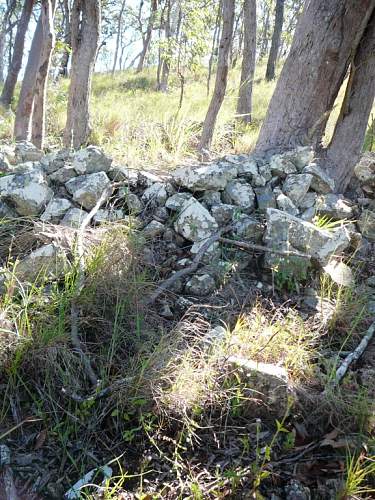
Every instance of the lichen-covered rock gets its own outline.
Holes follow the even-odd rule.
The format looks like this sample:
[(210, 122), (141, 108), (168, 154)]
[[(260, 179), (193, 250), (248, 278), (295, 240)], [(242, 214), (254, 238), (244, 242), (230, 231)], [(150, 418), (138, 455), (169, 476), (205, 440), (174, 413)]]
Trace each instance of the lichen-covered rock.
[(314, 207), (318, 196), (319, 195), (315, 192), (308, 192), (300, 202), (299, 208), (300, 207), (302, 209), (308, 209)]
[(7, 173), (11, 170), (11, 166), (5, 153), (1, 151), (0, 152), (0, 173)]
[(18, 217), (18, 215), (16, 211), (6, 203), (0, 200), (0, 219), (9, 218), (14, 218)]
[(16, 143), (15, 152), (16, 158), (19, 163), (31, 161), (40, 161), (43, 156), (43, 152), (35, 146), (31, 142), (25, 141), (20, 141)]
[(244, 183), (238, 180), (234, 181), (230, 181), (227, 185), (223, 194), (223, 198), (226, 203), (235, 205), (241, 208), (243, 211), (250, 212), (254, 209), (255, 203), (255, 194), (253, 189), (250, 184)]
[(200, 297), (206, 296), (211, 293), (215, 290), (215, 281), (213, 277), (208, 274), (201, 275), (195, 275), (190, 278), (187, 282), (185, 286), (185, 293)]
[(371, 187), (375, 187), (375, 153), (371, 152), (366, 152), (362, 155), (361, 159), (355, 167), (354, 170), (355, 175), (359, 180), (363, 184)]
[(76, 171), (78, 175), (84, 175), (96, 173), (101, 172), (107, 172), (110, 168), (112, 163), (112, 159), (108, 156), (99, 148), (95, 146), (87, 146), (89, 147), (80, 150), (74, 153), (72, 161), (73, 162), (73, 166)]
[(167, 199), (173, 192), (173, 187), (168, 183), (157, 182), (153, 184), (145, 190), (142, 196), (142, 201), (150, 207), (161, 206), (165, 204)]
[(45, 155), (41, 158), (40, 162), (46, 174), (49, 175), (66, 166), (66, 163), (70, 161), (71, 153), (67, 150), (60, 150), (62, 151), (57, 151), (49, 153)]
[[(73, 200), (80, 205), (89, 210), (93, 208), (96, 204), (104, 191), (110, 183), (108, 176), (103, 171), (91, 174), (79, 176), (68, 181), (65, 185), (69, 193), (73, 195)], [(102, 201), (105, 203), (106, 199)]]
[(41, 168), (33, 167), (32, 164), (26, 169), (25, 173), (20, 173), (8, 175), (0, 178), (0, 198), (10, 201), (19, 215), (28, 216), (34, 216), (39, 214), (45, 207), (53, 195), (53, 191), (48, 185), (46, 178)]
[(48, 204), (44, 212), (41, 214), (40, 219), (45, 222), (52, 222), (54, 223), (61, 219), (70, 208), (72, 208), (72, 203), (68, 200), (64, 198), (52, 198)]
[(361, 233), (364, 237), (373, 242), (375, 242), (375, 211), (365, 209), (362, 213), (358, 221), (358, 225)]
[[(324, 230), (317, 227), (310, 223), (276, 209), (268, 209), (267, 214), (267, 228), (265, 236), (265, 243), (271, 249), (287, 251), (291, 251), (296, 250), (310, 256), (322, 266), (326, 265), (332, 256), (338, 254), (349, 247), (351, 239), (349, 232), (343, 225), (333, 231)], [(283, 269), (292, 275), (294, 270), (298, 273), (307, 268), (308, 263), (307, 259), (298, 257), (285, 257), (267, 252), (265, 259), (266, 266), (270, 268), (276, 268)]]
[(132, 169), (122, 166), (114, 166), (109, 170), (107, 174), (109, 178), (113, 181), (119, 182), (123, 182), (127, 184), (127, 186), (134, 188), (137, 187), (138, 182), (139, 178), (139, 174), (137, 170)]
[(259, 243), (262, 241), (264, 233), (264, 226), (256, 219), (250, 216), (245, 214), (241, 214), (236, 221), (233, 228), (232, 233), (237, 237), (244, 240), (254, 243)]
[(313, 149), (309, 146), (300, 146), (290, 151), (283, 154), (284, 157), (290, 161), (297, 167), (298, 171), (302, 171), (305, 166), (309, 165), (313, 161), (314, 157), (314, 153)]
[(313, 176), (310, 174), (297, 174), (293, 175), (289, 175), (285, 181), (282, 188), (283, 193), (291, 199), (294, 204), (298, 207), (308, 191), (310, 187)]
[(81, 209), (77, 208), (70, 208), (66, 213), (62, 220), (61, 219), (60, 225), (78, 229), (81, 226), (84, 219), (88, 214), (87, 212)]
[(191, 194), (187, 193), (175, 193), (170, 197), (166, 200), (165, 207), (173, 211), (177, 211), (180, 210), (184, 203), (194, 197)]
[[(220, 244), (217, 242), (215, 242), (208, 246), (205, 252), (201, 262), (208, 263), (216, 261), (220, 258), (221, 253)], [(194, 242), (190, 250), (192, 256), (196, 254), (200, 251), (202, 247), (206, 245), (208, 238)]]
[(68, 260), (66, 254), (62, 249), (51, 244), (46, 244), (32, 252), (29, 255), (19, 262), (16, 268), (16, 273), (19, 279), (33, 282), (37, 279), (43, 280), (46, 278), (51, 278), (53, 279), (63, 275), (68, 265)]
[(298, 216), (299, 212), (298, 208), (297, 208), (289, 197), (284, 194), (284, 193), (281, 192), (277, 195), (276, 200), (277, 208), (288, 213), (293, 216)]
[(260, 211), (264, 211), (268, 208), (276, 208), (276, 201), (275, 196), (271, 187), (267, 186), (268, 187), (260, 188), (255, 188), (255, 192), (257, 201), (258, 208)]
[(215, 220), (205, 207), (195, 199), (193, 197), (192, 199), (185, 201), (175, 222), (174, 227), (177, 233), (178, 233), (190, 241), (197, 242), (204, 240), (213, 234), (217, 230), (218, 226), (217, 222)]
[(173, 172), (173, 180), (177, 185), (188, 189), (192, 191), (219, 190), (223, 190), (229, 181), (237, 176), (238, 171), (236, 165), (228, 163), (224, 163), (220, 164), (214, 164), (195, 167), (182, 167)]
[(164, 225), (158, 221), (154, 220), (152, 220), (143, 230), (143, 234), (147, 237), (151, 238), (155, 238), (162, 235), (165, 229)]
[(278, 154), (272, 156), (269, 163), (272, 175), (284, 178), (288, 175), (297, 173), (297, 168), (293, 162), (282, 154)]
[(50, 174), (49, 175), (49, 179), (54, 182), (61, 183), (59, 184), (64, 184), (77, 176), (77, 173), (72, 165), (65, 165)]
[(214, 205), (211, 209), (211, 213), (214, 218), (220, 227), (221, 226), (227, 224), (232, 221), (236, 213), (238, 214), (239, 208), (233, 205), (225, 204)]
[(245, 161), (243, 161), (237, 165), (238, 172), (238, 176), (240, 177), (244, 177), (252, 179), (254, 177), (259, 175), (259, 173), (256, 161), (253, 159), (249, 159)]
[(124, 219), (128, 216), (125, 215), (123, 210), (119, 209), (99, 209), (95, 215), (93, 219), (93, 221), (97, 224), (101, 224), (107, 222), (116, 222)]
[(311, 163), (311, 164), (305, 167), (303, 171), (306, 174), (311, 174), (313, 177), (311, 181), (311, 188), (318, 193), (327, 194), (333, 192), (335, 188), (335, 182), (320, 166), (315, 163)]
[(336, 195), (331, 193), (324, 195), (318, 197), (316, 203), (316, 210), (317, 212), (330, 218), (339, 220), (342, 219), (349, 219), (354, 216), (354, 212), (353, 207), (350, 201), (345, 199), (342, 195)]
[(141, 213), (144, 208), (144, 206), (142, 202), (138, 196), (136, 194), (128, 192), (125, 196), (124, 195), (126, 205), (130, 214), (132, 214), (137, 215)]
[(217, 191), (205, 191), (201, 199), (200, 200), (207, 208), (211, 208), (215, 205), (221, 204), (222, 202), (221, 196), (221, 192)]

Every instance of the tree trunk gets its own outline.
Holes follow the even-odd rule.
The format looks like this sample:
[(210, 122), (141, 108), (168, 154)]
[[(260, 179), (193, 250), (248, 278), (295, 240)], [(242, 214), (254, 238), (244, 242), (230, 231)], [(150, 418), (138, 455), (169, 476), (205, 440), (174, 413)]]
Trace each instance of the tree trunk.
[(74, 0), (72, 11), (71, 24), (72, 49), (73, 49), (72, 59), (71, 80), (69, 92), (66, 127), (64, 133), (64, 145), (68, 148), (72, 146), (76, 149), (87, 142), (90, 133), (89, 118), (89, 103), (91, 91), (92, 76), (94, 68), (95, 58), (98, 48), (101, 21), (100, 0)]
[(122, 20), (123, 14), (125, 7), (126, 0), (122, 0), (121, 8), (120, 9), (118, 21), (117, 25), (116, 42), (115, 50), (114, 59), (112, 70), (112, 76), (114, 75), (116, 68), (117, 62), (120, 43), (121, 38), (121, 34)]
[(170, 68), (170, 60), (171, 56), (170, 49), (170, 40), (172, 35), (171, 24), (171, 18), (172, 0), (167, 0), (166, 7), (166, 14), (164, 30), (165, 32), (165, 46), (161, 50), (161, 55), (160, 62), (158, 70), (158, 90), (165, 93), (168, 91), (168, 84)]
[(0, 24), (0, 83), (4, 82), (5, 55), (6, 39), (7, 34), (10, 28), (9, 24), (10, 24), (11, 17), (16, 6), (16, 0), (12, 0), (7, 2), (4, 11), (1, 23)]
[(41, 9), (43, 38), (38, 70), (34, 90), (34, 98), (32, 120), (32, 130), (31, 141), (38, 148), (42, 149), (44, 145), (45, 133), (45, 113), (47, 93), (47, 83), (52, 53), (55, 43), (55, 35), (53, 25), (55, 6), (55, 0), (45, 0), (42, 4)]
[(260, 60), (261, 59), (265, 57), (268, 51), (269, 38), (268, 34), (269, 28), (269, 22), (270, 12), (268, 6), (265, 6), (266, 11), (264, 15), (263, 23), (262, 36), (261, 46), (259, 56)]
[(219, 111), (225, 96), (230, 60), (230, 49), (233, 32), (235, 8), (235, 0), (223, 0), (223, 27), (219, 49), (218, 64), (214, 91), (203, 126), (202, 134), (199, 146), (200, 151), (209, 150), (211, 145), (215, 125), (217, 117)]
[(40, 14), (36, 27), (33, 38), (21, 87), (19, 99), (16, 114), (14, 128), (14, 136), (16, 140), (29, 140), (30, 128), (31, 117), (33, 110), (34, 90), (37, 74), (39, 67), (39, 60), (42, 47), (43, 34), (42, 21), (42, 17)]
[(288, 149), (301, 144), (311, 144), (316, 147), (320, 143), (328, 117), (348, 69), (349, 64), (361, 38), (375, 6), (375, 0), (310, 0), (299, 19), (289, 55), (285, 63), (269, 106), (265, 120), (262, 126), (256, 147), (257, 152)]
[(346, 92), (339, 117), (336, 124), (332, 139), (326, 151), (325, 161), (332, 177), (336, 180), (336, 192), (344, 192), (353, 173), (354, 167), (358, 161), (362, 150), (371, 111), (375, 95), (375, 11), (374, 11), (356, 53), (350, 69), (350, 74), (347, 85)]
[(143, 46), (138, 65), (136, 72), (137, 74), (143, 70), (144, 64), (145, 59), (150, 46), (154, 24), (158, 6), (158, 0), (151, 0), (151, 11), (147, 26), (146, 34), (143, 40)]
[(9, 108), (14, 94), (14, 91), (22, 64), (23, 54), (25, 42), (25, 38), (29, 23), (34, 3), (34, 0), (25, 0), (18, 24), (15, 38), (12, 58), (5, 83), (2, 92), (0, 100), (1, 104), (6, 108)]
[(275, 17), (274, 29), (272, 39), (270, 51), (268, 60), (267, 64), (266, 75), (266, 80), (269, 81), (273, 80), (275, 77), (275, 69), (280, 47), (281, 36), (284, 16), (284, 0), (276, 0)]
[(219, 3), (218, 10), (216, 18), (214, 31), (211, 50), (208, 67), (207, 86), (207, 96), (209, 96), (212, 71), (212, 68), (216, 50), (217, 42), (220, 37), (221, 18), (222, 4), (222, 0), (220, 0)]
[(63, 38), (65, 46), (63, 52), (60, 62), (58, 73), (60, 77), (68, 77), (68, 67), (70, 56), (71, 36), (70, 15), (70, 11), (69, 0), (63, 0), (61, 3), (61, 7), (63, 12), (64, 20), (64, 38)]
[(252, 91), (255, 67), (256, 49), (256, 31), (257, 27), (256, 14), (256, 0), (244, 0), (243, 25), (243, 31), (244, 45), (239, 94), (237, 109), (238, 118), (245, 123), (251, 123), (252, 97)]

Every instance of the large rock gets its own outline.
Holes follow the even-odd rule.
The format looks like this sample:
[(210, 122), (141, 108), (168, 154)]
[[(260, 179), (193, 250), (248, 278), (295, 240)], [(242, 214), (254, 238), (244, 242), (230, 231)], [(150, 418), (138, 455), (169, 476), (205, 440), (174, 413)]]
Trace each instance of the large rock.
[(185, 201), (177, 218), (174, 225), (175, 231), (190, 241), (197, 242), (207, 239), (210, 236), (217, 230), (218, 224), (208, 211), (203, 205), (193, 198), (192, 199)]
[(365, 152), (362, 156), (360, 161), (355, 167), (354, 171), (355, 175), (359, 180), (361, 184), (373, 187), (375, 187), (375, 153), (371, 152)]
[(118, 182), (122, 182), (133, 188), (137, 187), (138, 182), (139, 178), (139, 174), (137, 170), (132, 169), (122, 166), (116, 166), (111, 168), (108, 172), (108, 177), (112, 180)]
[(304, 168), (303, 172), (307, 174), (311, 174), (313, 177), (311, 181), (311, 188), (318, 193), (327, 194), (333, 192), (335, 188), (335, 182), (320, 166), (315, 163), (312, 163)]
[(44, 212), (41, 214), (40, 219), (45, 222), (56, 222), (62, 218), (71, 207), (72, 209), (72, 203), (68, 200), (64, 198), (53, 198), (48, 204)]
[(161, 206), (165, 204), (168, 198), (173, 192), (173, 188), (171, 184), (162, 182), (156, 182), (149, 187), (145, 190), (142, 196), (142, 200), (144, 204), (148, 205), (150, 207)]
[(68, 264), (68, 260), (64, 251), (52, 244), (47, 244), (32, 252), (25, 258), (19, 262), (16, 268), (16, 275), (22, 280), (33, 282), (37, 279), (42, 281), (46, 278), (53, 279), (63, 275)]
[(101, 172), (107, 172), (110, 168), (112, 163), (112, 159), (108, 156), (99, 148), (95, 146), (87, 146), (89, 147), (80, 150), (76, 152), (73, 156), (73, 166), (76, 171), (79, 175), (89, 174)]
[(250, 216), (245, 214), (241, 214), (237, 219), (235, 223), (232, 231), (234, 236), (247, 241), (254, 243), (259, 243), (262, 241), (264, 233), (264, 226), (259, 221), (254, 218)]
[(370, 210), (364, 210), (361, 215), (360, 219), (358, 221), (358, 225), (360, 229), (361, 234), (369, 240), (375, 242), (375, 212)]
[(43, 156), (43, 152), (35, 146), (31, 142), (25, 141), (20, 141), (16, 143), (15, 152), (16, 158), (19, 163), (31, 161), (40, 161)]
[(345, 200), (342, 195), (336, 195), (331, 193), (324, 195), (318, 197), (316, 203), (316, 210), (317, 212), (330, 218), (339, 220), (342, 219), (348, 219), (352, 218), (354, 214), (353, 207), (349, 200)]
[(289, 175), (283, 185), (282, 189), (285, 195), (289, 197), (294, 204), (298, 207), (307, 193), (310, 187), (312, 180), (313, 176), (310, 174), (297, 174), (295, 175)]
[(278, 192), (276, 198), (276, 200), (277, 208), (290, 214), (294, 216), (298, 216), (299, 212), (298, 208), (296, 207), (290, 198), (283, 193), (282, 192)]
[(238, 180), (236, 181), (230, 181), (227, 185), (223, 194), (224, 201), (228, 204), (232, 204), (238, 206), (244, 211), (248, 212), (252, 211), (255, 205), (255, 194), (253, 189), (250, 184), (244, 183)]
[(33, 167), (29, 167), (25, 173), (8, 175), (0, 178), (0, 198), (7, 200), (12, 204), (19, 215), (26, 216), (34, 216), (39, 214), (45, 207), (53, 195), (53, 191), (48, 185), (46, 178), (41, 168)]
[(287, 175), (297, 173), (297, 168), (293, 162), (288, 158), (281, 154), (276, 155), (272, 156), (269, 163), (272, 174), (276, 176), (285, 178)]
[[(95, 206), (105, 189), (111, 183), (108, 177), (104, 172), (92, 173), (94, 174), (83, 175), (70, 180), (65, 185), (68, 191), (73, 196), (73, 200), (85, 208), (89, 210)], [(104, 203), (107, 200), (103, 200)]]
[(176, 184), (180, 186), (194, 191), (217, 190), (223, 190), (229, 181), (237, 176), (238, 170), (236, 165), (228, 163), (219, 164), (205, 165), (197, 167), (182, 167), (177, 169), (173, 174), (173, 179)]
[(165, 203), (165, 207), (173, 211), (177, 211), (180, 210), (184, 203), (194, 197), (190, 194), (188, 193), (176, 193), (169, 197)]
[(276, 208), (276, 201), (275, 196), (270, 186), (265, 187), (261, 188), (256, 188), (255, 191), (257, 202), (258, 208), (260, 211), (264, 211), (268, 208)]
[(70, 160), (71, 156), (70, 152), (67, 150), (63, 150), (59, 151), (53, 152), (47, 154), (42, 157), (40, 161), (46, 174), (52, 174), (58, 170), (64, 167), (66, 163)]
[(214, 205), (211, 209), (211, 213), (214, 218), (219, 225), (220, 226), (227, 224), (232, 221), (235, 215), (238, 212), (239, 208), (233, 205), (223, 204)]
[[(306, 254), (323, 266), (327, 264), (332, 256), (338, 254), (350, 246), (351, 238), (349, 231), (343, 226), (331, 231), (320, 229), (309, 222), (304, 221), (298, 218), (276, 209), (268, 209), (267, 214), (267, 229), (265, 237), (265, 243), (271, 249), (287, 251), (297, 251)], [(267, 267), (283, 269), (287, 272), (293, 274), (295, 268), (297, 274), (307, 267), (308, 260), (304, 258), (294, 257), (285, 257), (267, 252), (265, 260)]]
[(54, 182), (61, 183), (59, 184), (64, 184), (77, 176), (77, 173), (72, 165), (65, 165), (50, 174), (49, 175), (49, 179)]

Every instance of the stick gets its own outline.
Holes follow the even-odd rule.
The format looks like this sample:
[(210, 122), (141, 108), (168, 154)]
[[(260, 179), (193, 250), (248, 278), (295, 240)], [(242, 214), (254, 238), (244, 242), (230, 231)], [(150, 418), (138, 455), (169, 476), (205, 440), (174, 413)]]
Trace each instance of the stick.
[(161, 284), (150, 297), (146, 300), (145, 304), (149, 305), (155, 302), (158, 297), (165, 291), (167, 290), (179, 279), (195, 272), (198, 267), (200, 262), (207, 251), (212, 244), (221, 239), (221, 235), (229, 230), (230, 226), (222, 228), (217, 232), (206, 240), (206, 241), (195, 256), (191, 265), (184, 269), (180, 270), (176, 272)]
[(350, 365), (355, 361), (359, 359), (366, 349), (373, 336), (375, 332), (375, 320), (370, 326), (359, 344), (354, 351), (349, 354), (343, 361), (337, 370), (334, 381), (334, 385), (338, 385), (348, 370)]
[(91, 221), (103, 203), (110, 195), (113, 189), (113, 185), (111, 184), (105, 188), (102, 194), (95, 205), (91, 210), (84, 218), (76, 234), (76, 240), (78, 267), (77, 286), (71, 304), (71, 340), (74, 347), (80, 355), (87, 375), (90, 381), (93, 386), (98, 386), (99, 380), (92, 367), (90, 360), (83, 350), (79, 335), (79, 309), (77, 301), (84, 287), (84, 276), (85, 266), (83, 240), (84, 232), (85, 228), (89, 225)]
[(297, 251), (287, 250), (280, 250), (269, 248), (268, 247), (256, 244), (253, 244), (241, 241), (233, 240), (226, 238), (220, 237), (219, 240), (220, 242), (239, 247), (246, 250), (255, 250), (263, 252), (268, 252), (284, 256), (294, 256), (309, 259), (312, 257), (307, 254), (301, 253)]

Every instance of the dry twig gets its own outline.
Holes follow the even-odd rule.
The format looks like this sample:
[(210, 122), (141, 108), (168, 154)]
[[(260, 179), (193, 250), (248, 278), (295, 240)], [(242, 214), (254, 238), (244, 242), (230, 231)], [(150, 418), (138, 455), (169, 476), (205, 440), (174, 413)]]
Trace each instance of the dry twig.
[(298, 252), (299, 251), (279, 250), (260, 245), (236, 240), (232, 240), (227, 238), (219, 237), (219, 241), (223, 243), (239, 247), (245, 250), (253, 250), (263, 252), (268, 252), (284, 256), (292, 256), (310, 259), (311, 257), (310, 255)]

